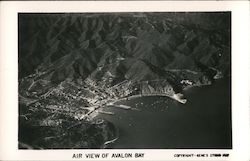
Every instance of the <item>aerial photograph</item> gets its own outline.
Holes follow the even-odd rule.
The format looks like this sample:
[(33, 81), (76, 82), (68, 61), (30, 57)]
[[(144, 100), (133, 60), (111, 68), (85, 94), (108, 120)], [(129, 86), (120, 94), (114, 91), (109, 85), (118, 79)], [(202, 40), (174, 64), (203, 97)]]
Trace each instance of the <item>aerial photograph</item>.
[(25, 149), (149, 149), (232, 149), (231, 96), (231, 12), (118, 12), (96, 13), (48, 13), (18, 13), (18, 149)]

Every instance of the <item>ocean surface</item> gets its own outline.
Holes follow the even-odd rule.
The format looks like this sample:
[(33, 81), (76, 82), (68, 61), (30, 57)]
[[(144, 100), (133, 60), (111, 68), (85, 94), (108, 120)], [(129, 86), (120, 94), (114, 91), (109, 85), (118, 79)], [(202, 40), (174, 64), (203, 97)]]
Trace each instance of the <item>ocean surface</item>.
[(195, 87), (190, 88), (184, 91), (184, 95), (188, 100), (186, 104), (181, 104), (167, 97), (151, 96), (142, 97), (129, 100), (125, 100), (115, 103), (130, 106), (133, 108), (128, 110), (116, 107), (109, 106), (102, 109), (104, 111), (111, 112), (115, 115), (99, 114), (97, 118), (105, 119), (113, 123), (118, 128), (119, 134), (119, 139), (112, 144), (111, 144), (109, 148), (122, 149), (132, 149), (136, 148), (147, 149), (198, 149), (228, 149), (232, 148), (231, 117), (231, 95), (230, 84), (228, 80), (220, 80), (209, 86)]

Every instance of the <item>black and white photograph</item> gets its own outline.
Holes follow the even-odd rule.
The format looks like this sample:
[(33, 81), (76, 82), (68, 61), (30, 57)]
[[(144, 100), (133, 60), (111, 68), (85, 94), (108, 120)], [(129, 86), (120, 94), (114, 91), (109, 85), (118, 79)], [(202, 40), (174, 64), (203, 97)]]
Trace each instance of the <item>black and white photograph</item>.
[(116, 12), (94, 13), (22, 13), (18, 12), (18, 149), (151, 149), (232, 149), (231, 73), (231, 11), (226, 11), (220, 12)]

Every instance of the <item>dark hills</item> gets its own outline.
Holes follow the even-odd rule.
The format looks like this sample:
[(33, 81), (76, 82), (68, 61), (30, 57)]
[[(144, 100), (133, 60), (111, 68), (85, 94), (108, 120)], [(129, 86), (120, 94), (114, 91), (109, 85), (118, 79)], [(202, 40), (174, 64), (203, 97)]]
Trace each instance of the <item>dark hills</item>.
[[(23, 78), (34, 73), (46, 73), (38, 77), (38, 79), (42, 78), (57, 84), (67, 79), (85, 79), (90, 76), (97, 81), (101, 81), (104, 77), (108, 77), (112, 78), (111, 84), (117, 83), (125, 79), (134, 81), (138, 81), (164, 78), (176, 81), (183, 78), (176, 72), (172, 71), (176, 69), (185, 71), (189, 70), (197, 72), (201, 77), (205, 76), (209, 79), (213, 78), (214, 72), (205, 71), (202, 67), (215, 69), (222, 72), (224, 76), (229, 76), (230, 60), (230, 13), (224, 13), (152, 13), (114, 13), (112, 14), (19, 14), (19, 79)], [(163, 74), (161, 70), (168, 71), (168, 74)], [(173, 80), (172, 75), (175, 75), (176, 80)]]

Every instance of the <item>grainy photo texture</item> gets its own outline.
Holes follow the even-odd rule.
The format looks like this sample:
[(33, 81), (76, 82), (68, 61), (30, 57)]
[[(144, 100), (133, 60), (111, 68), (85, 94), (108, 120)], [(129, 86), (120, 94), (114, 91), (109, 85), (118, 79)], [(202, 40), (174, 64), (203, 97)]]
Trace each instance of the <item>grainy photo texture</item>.
[(18, 139), (19, 149), (98, 149), (102, 148), (129, 149), (232, 149), (231, 110), (231, 12), (179, 12), (145, 13), (129, 12), (127, 13), (18, 13), (18, 82), (19, 110)]

